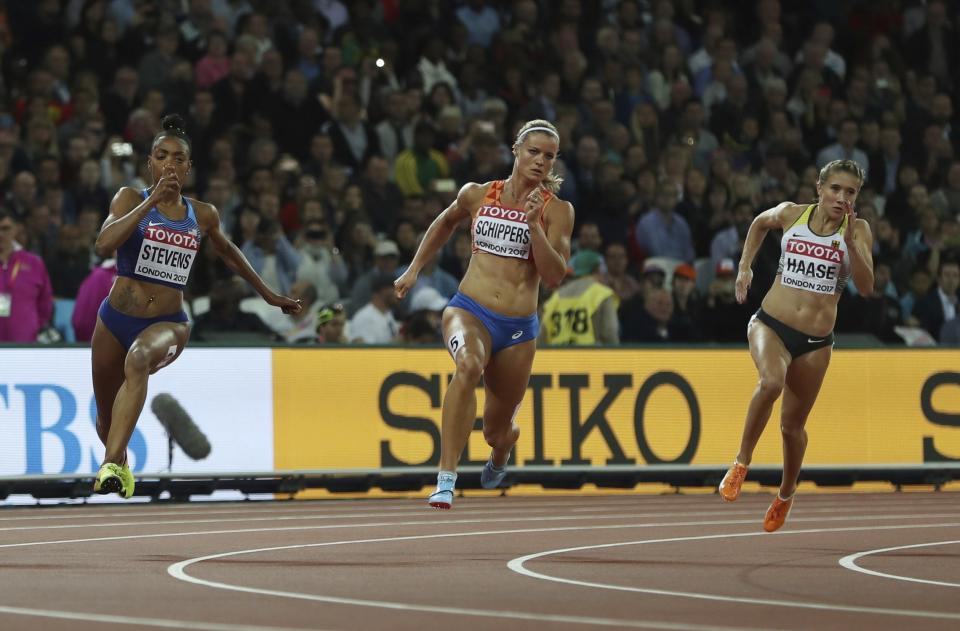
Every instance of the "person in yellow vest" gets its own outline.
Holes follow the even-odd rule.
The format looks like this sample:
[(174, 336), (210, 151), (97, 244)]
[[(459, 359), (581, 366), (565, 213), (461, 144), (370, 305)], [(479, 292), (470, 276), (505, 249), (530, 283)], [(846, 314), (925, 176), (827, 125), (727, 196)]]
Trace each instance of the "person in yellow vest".
[(550, 345), (619, 345), (617, 310), (619, 300), (614, 291), (599, 281), (601, 255), (591, 250), (581, 250), (571, 261), (568, 278), (572, 277), (545, 302), (540, 341)]

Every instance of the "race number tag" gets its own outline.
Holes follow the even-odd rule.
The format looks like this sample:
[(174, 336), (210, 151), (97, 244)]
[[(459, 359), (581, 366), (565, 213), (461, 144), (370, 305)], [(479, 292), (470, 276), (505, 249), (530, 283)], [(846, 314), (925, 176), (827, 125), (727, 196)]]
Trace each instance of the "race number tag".
[(4, 293), (0, 292), (0, 317), (10, 317), (12, 309), (12, 297), (10, 293)]
[(136, 274), (146, 279), (184, 285), (187, 281), (191, 267), (199, 249), (199, 234), (196, 229), (186, 232), (174, 230), (152, 220), (144, 229), (144, 234), (135, 269)]
[(458, 331), (451, 336), (447, 341), (447, 348), (451, 355), (455, 357), (458, 351), (464, 347), (464, 337), (462, 332)]

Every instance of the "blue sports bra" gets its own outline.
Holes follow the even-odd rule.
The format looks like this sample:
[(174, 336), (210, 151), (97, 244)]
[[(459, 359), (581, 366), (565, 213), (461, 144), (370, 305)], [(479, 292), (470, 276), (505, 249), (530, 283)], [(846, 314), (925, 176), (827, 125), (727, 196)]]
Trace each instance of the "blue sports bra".
[[(193, 206), (187, 198), (183, 198), (187, 209), (187, 216), (181, 221), (172, 220), (153, 207), (139, 223), (137, 228), (117, 250), (117, 265), (118, 275), (146, 282), (162, 284), (182, 291), (187, 283), (190, 271), (198, 253), (201, 238), (199, 226)], [(144, 200), (149, 196), (148, 190), (142, 190)]]

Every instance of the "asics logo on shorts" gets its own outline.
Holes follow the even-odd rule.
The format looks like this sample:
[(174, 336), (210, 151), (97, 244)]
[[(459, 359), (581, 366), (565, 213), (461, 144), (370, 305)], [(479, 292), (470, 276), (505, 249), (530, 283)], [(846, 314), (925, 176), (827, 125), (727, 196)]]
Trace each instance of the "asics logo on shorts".
[(510, 337), (515, 340), (520, 338), (522, 336), (523, 332), (522, 330), (519, 330)]

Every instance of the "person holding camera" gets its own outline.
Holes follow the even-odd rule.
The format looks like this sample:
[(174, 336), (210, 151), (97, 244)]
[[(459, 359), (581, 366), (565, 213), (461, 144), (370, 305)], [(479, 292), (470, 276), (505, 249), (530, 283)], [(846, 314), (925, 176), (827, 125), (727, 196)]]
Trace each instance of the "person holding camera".
[(182, 196), (181, 187), (192, 167), (191, 144), (180, 116), (172, 115), (164, 117), (161, 130), (154, 138), (147, 164), (155, 184), (141, 191), (123, 186), (115, 195), (95, 243), (96, 253), (103, 258), (116, 252), (118, 278), (100, 307), (92, 339), (93, 386), (97, 410), (96, 429), (106, 448), (103, 462), (96, 476), (93, 491), (102, 494), (117, 492), (127, 499), (133, 495), (135, 480), (127, 462), (126, 449), (146, 398), (148, 376), (177, 359), (187, 343), (191, 328), (183, 308), (183, 291), (203, 237), (209, 238), (217, 255), (269, 303), (287, 313), (298, 313), (300, 303), (269, 288), (234, 244), (221, 232), (218, 211), (210, 204)]
[(744, 304), (753, 278), (752, 263), (769, 229), (783, 230), (781, 259), (776, 278), (747, 327), (750, 351), (760, 378), (749, 405), (738, 454), (718, 488), (724, 501), (737, 500), (754, 450), (772, 412), (773, 403), (782, 395), (780, 425), (783, 444), (783, 473), (779, 491), (765, 515), (763, 526), (768, 533), (779, 530), (791, 510), (807, 442), (806, 421), (819, 393), (831, 358), (838, 302), (850, 277), (863, 297), (871, 295), (874, 285), (871, 230), (866, 220), (858, 219), (853, 207), (865, 178), (862, 166), (851, 160), (836, 160), (821, 168), (816, 186), (818, 202), (807, 205), (784, 202), (759, 214), (752, 222), (746, 237), (734, 287), (736, 302)]
[(430, 224), (409, 267), (394, 283), (397, 296), (402, 299), (415, 285), (419, 274), (462, 223), (470, 219), (474, 253), (458, 290), (444, 311), (442, 319), (443, 339), (455, 363), (455, 372), (444, 397), (442, 407), (441, 450), (437, 486), (427, 502), (435, 508), (448, 509), (452, 506), (458, 461), (474, 425), (477, 404), (475, 391), (482, 375), (485, 389), (484, 436), (492, 451), (480, 477), (483, 488), (496, 488), (505, 477), (507, 461), (520, 433), (514, 419), (526, 391), (539, 332), (537, 311), (540, 282), (556, 288), (566, 275), (574, 217), (573, 205), (555, 197), (561, 181), (553, 172), (560, 144), (559, 134), (552, 123), (539, 119), (526, 122), (520, 129), (513, 144), (514, 166), (507, 180), (464, 184), (454, 201)]

